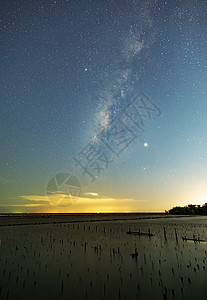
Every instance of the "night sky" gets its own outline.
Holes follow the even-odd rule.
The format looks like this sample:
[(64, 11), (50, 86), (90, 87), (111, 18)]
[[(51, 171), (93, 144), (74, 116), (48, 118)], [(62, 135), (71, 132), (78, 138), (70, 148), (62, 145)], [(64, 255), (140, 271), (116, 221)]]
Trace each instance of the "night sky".
[(0, 166), (0, 212), (148, 212), (163, 211), (176, 205), (195, 204), (204, 204), (207, 200), (207, 19), (207, 0), (161, 1), (157, 0), (137, 1), (83, 1), (66, 0), (52, 1), (47, 0), (23, 1), (1, 1), (0, 8), (0, 106), (0, 141), (1, 145)]

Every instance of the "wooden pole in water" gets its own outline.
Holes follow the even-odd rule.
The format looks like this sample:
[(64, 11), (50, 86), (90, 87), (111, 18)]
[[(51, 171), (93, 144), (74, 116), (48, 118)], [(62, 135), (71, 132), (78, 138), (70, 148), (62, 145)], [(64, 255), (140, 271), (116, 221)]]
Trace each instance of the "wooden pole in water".
[(178, 238), (176, 229), (175, 227), (175, 233), (176, 241), (178, 244)]
[(165, 226), (164, 229), (164, 236), (165, 240), (167, 240)]

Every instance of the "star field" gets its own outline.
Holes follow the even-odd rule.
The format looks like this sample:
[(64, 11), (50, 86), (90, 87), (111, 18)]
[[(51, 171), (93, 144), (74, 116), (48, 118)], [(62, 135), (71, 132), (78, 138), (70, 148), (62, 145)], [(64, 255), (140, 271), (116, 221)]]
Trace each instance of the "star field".
[[(191, 203), (204, 204), (207, 198), (206, 182), (207, 178), (207, 90), (206, 86), (207, 72), (207, 5), (205, 0), (163, 1), (158, 0), (136, 1), (57, 1), (29, 1), (8, 1), (0, 3), (0, 43), (1, 47), (0, 90), (1, 153), (0, 160), (0, 211), (6, 212), (27, 211), (43, 212), (47, 211), (74, 212), (119, 211), (118, 199), (126, 199), (126, 211), (163, 211), (173, 206)], [(46, 200), (47, 182), (56, 174), (62, 172), (70, 173), (77, 177), (80, 182), (82, 193), (95, 193), (102, 198), (112, 198), (110, 207), (99, 207), (87, 205), (80, 207), (75, 204), (68, 208), (51, 206)], [(91, 178), (73, 158), (81, 158), (83, 164), (83, 151), (89, 144), (96, 149), (102, 167), (92, 183)], [(132, 111), (125, 112), (126, 106), (142, 92), (150, 99), (130, 106), (134, 113), (135, 106), (140, 109), (139, 124), (132, 123)], [(113, 137), (109, 146), (109, 131), (114, 123), (119, 130), (124, 123), (118, 145), (120, 153), (115, 148)], [(124, 148), (122, 139), (125, 134), (130, 142)], [(127, 198), (136, 200), (134, 205), (128, 206)], [(41, 196), (42, 202), (34, 199), (34, 195)], [(142, 107), (147, 103), (148, 111)]]

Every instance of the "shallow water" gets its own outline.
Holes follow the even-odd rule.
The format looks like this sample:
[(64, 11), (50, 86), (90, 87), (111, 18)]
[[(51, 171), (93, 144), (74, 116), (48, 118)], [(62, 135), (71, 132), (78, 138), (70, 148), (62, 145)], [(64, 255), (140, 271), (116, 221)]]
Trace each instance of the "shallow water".
[[(79, 223), (64, 223), (0, 227), (0, 280), (1, 284), (0, 291), (0, 299), (128, 299), (206, 299), (206, 272), (207, 242), (182, 241), (182, 236), (197, 237), (207, 241), (207, 217), (198, 217), (147, 219), (108, 221), (89, 222), (88, 217), (86, 224), (82, 216)], [(156, 235), (152, 237), (125, 234), (129, 229), (132, 231), (151, 232)], [(132, 257), (131, 253), (135, 253), (136, 248), (138, 253), (138, 257)]]

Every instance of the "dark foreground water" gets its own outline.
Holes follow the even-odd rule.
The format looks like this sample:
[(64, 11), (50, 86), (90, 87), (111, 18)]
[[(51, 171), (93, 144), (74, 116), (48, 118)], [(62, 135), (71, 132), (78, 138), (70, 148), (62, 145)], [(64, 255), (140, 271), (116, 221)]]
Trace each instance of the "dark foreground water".
[[(207, 217), (178, 217), (170, 218), (166, 215), (150, 214), (112, 214), (94, 215), (46, 215), (15, 217), (4, 216), (0, 219), (0, 235), (0, 299), (119, 299), (206, 299), (207, 267)], [(129, 230), (155, 234), (151, 237), (143, 235), (129, 235), (125, 233)], [(191, 238), (200, 238), (204, 242), (185, 241), (181, 238), (185, 236)]]

